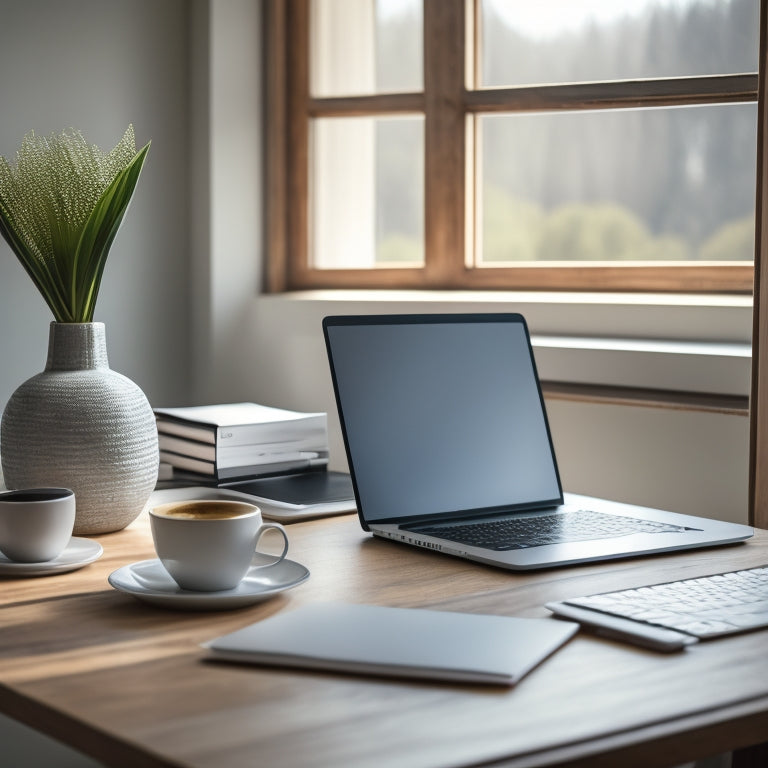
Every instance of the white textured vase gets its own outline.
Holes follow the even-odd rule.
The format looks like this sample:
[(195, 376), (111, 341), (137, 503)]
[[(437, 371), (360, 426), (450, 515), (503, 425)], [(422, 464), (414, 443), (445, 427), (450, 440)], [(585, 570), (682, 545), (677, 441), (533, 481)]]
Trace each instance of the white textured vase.
[(74, 490), (76, 502), (75, 534), (93, 534), (121, 530), (141, 513), (156, 483), (159, 461), (157, 432), (153, 411), (141, 389), (129, 379), (108, 367), (104, 323), (52, 323), (50, 327), (48, 355), (45, 370), (24, 383), (13, 393), (4, 411), (0, 428), (0, 456), (5, 483), (9, 489), (33, 487), (66, 487)]

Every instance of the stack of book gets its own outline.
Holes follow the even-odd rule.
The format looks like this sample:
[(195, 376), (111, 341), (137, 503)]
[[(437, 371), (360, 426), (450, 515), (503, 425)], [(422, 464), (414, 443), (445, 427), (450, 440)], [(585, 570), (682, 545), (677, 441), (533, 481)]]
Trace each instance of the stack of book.
[(155, 408), (161, 463), (172, 466), (175, 475), (178, 471), (197, 476), (202, 480), (219, 484), (237, 482), (248, 479), (325, 468), (328, 463), (327, 413), (306, 413), (274, 408), (253, 403), (229, 404), (174, 408)]

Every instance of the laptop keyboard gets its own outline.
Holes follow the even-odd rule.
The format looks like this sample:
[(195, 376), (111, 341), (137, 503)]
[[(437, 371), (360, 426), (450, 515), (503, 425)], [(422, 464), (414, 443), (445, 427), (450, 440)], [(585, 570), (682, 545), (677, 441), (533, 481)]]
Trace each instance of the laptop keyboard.
[(570, 511), (526, 517), (513, 517), (496, 520), (466, 524), (431, 526), (400, 526), (404, 529), (481, 548), (499, 551), (522, 549), (546, 545), (611, 538), (639, 533), (666, 533), (693, 530), (685, 527), (588, 510), (568, 510)]
[(706, 577), (676, 581), (664, 584), (578, 598), (564, 601), (568, 605), (585, 608), (647, 624), (680, 631), (703, 639), (712, 638), (759, 628), (768, 627), (768, 565)]

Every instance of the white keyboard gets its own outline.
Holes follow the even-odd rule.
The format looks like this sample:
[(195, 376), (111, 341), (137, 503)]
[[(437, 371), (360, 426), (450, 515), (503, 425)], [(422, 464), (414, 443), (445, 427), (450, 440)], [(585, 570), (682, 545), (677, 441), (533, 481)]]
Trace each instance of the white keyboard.
[[(577, 620), (595, 627), (602, 627), (607, 633), (628, 635), (628, 639), (653, 647), (652, 643), (669, 644), (681, 647), (698, 639), (704, 640), (762, 628), (768, 628), (768, 565), (705, 577), (682, 580), (656, 585), (576, 598), (547, 605), (556, 615)], [(674, 650), (674, 647), (660, 647), (659, 650)]]

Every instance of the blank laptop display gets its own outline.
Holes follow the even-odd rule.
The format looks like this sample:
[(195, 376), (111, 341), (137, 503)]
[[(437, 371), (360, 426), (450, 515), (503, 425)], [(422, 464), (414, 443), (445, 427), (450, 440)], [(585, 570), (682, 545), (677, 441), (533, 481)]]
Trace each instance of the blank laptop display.
[(750, 527), (563, 493), (550, 430), (527, 327), (521, 314), (493, 314), (342, 316), (325, 318), (323, 326), (336, 400), (362, 528), (387, 538), (509, 568), (525, 569), (742, 541), (753, 534)]

